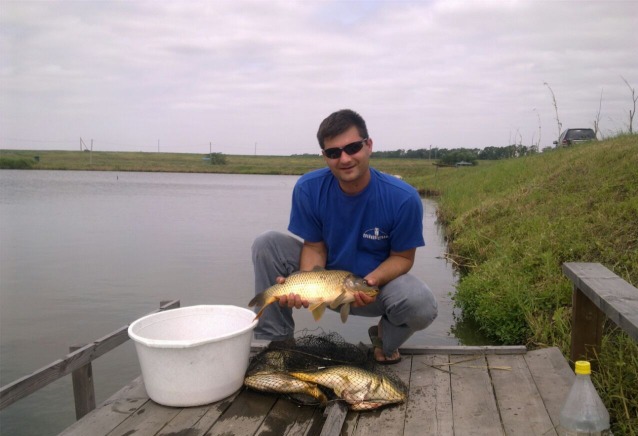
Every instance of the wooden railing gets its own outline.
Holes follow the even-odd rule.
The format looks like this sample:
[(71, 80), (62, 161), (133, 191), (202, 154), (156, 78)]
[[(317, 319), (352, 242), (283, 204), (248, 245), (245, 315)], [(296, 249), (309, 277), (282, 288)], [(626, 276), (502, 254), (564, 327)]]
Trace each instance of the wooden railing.
[[(129, 339), (128, 332), (128, 326), (123, 326), (117, 330), (89, 344), (82, 346), (74, 346), (70, 348), (71, 352), (64, 357), (30, 374), (0, 388), (0, 410), (29, 395), (68, 374), (72, 374), (76, 413), (76, 419), (80, 418), (95, 408), (95, 397), (91, 362), (125, 342)], [(155, 312), (176, 308), (180, 306), (179, 300), (161, 302), (159, 310)]]
[(591, 357), (591, 351), (599, 351), (601, 343), (603, 323), (607, 317), (638, 343), (638, 289), (627, 282), (599, 263), (565, 263), (562, 268), (564, 273), (573, 283), (573, 293), (571, 351), (571, 361)]

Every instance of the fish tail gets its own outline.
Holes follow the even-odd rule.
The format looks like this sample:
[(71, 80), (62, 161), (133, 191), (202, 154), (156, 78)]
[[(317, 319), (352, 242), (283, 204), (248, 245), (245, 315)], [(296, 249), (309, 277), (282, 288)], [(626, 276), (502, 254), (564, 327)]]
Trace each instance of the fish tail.
[(308, 394), (310, 395), (319, 401), (322, 406), (324, 406), (327, 404), (328, 400), (324, 393), (320, 390), (316, 384), (315, 383), (313, 387), (309, 389)]
[(266, 307), (267, 306), (263, 306), (257, 313), (254, 319), (253, 320), (253, 321), (260, 318), (263, 312)]
[(255, 306), (256, 305), (261, 307), (261, 308), (257, 313), (255, 318), (253, 319), (257, 319), (260, 318), (265, 308), (277, 300), (277, 298), (275, 297), (270, 297), (265, 299), (262, 295), (263, 294), (259, 294), (249, 303), (249, 307)]

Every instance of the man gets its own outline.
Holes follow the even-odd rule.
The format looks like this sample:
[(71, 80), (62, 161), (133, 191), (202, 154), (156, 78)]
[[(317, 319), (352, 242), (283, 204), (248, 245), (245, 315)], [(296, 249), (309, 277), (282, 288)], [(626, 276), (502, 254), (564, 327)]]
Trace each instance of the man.
[[(416, 248), (424, 245), (422, 233), (422, 203), (415, 189), (397, 178), (377, 171), (369, 165), (373, 144), (363, 118), (353, 110), (340, 110), (327, 117), (320, 125), (317, 136), (327, 167), (306, 174), (299, 179), (293, 191), (291, 215), (288, 230), (302, 239), (271, 231), (259, 236), (253, 244), (252, 254), (255, 271), (255, 292), (259, 293), (276, 283), (283, 283), (285, 277), (296, 271), (309, 271), (317, 267), (350, 271), (364, 278), (369, 285), (381, 287), (377, 297), (369, 297), (361, 292), (356, 294), (350, 313), (356, 315), (381, 318), (378, 325), (370, 328), (369, 334), (374, 347), (374, 358), (381, 364), (397, 363), (401, 358), (398, 349), (414, 332), (426, 328), (437, 317), (437, 301), (428, 286), (409, 272), (414, 263)], [(266, 308), (255, 331), (256, 339), (283, 340), (294, 336), (293, 308), (308, 307), (308, 302), (293, 294)]]

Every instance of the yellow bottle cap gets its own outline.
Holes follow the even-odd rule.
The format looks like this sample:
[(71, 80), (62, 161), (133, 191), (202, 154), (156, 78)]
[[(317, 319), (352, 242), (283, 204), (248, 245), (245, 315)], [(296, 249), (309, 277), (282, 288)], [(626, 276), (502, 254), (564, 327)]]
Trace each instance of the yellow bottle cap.
[(590, 362), (586, 361), (576, 361), (575, 364), (575, 372), (576, 374), (587, 375), (591, 374), (591, 369)]

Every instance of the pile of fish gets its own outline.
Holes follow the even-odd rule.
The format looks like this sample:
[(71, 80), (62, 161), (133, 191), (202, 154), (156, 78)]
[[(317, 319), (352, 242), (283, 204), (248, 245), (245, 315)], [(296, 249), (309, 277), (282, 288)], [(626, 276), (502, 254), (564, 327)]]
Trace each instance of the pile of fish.
[(354, 300), (354, 293), (359, 291), (371, 296), (376, 296), (379, 291), (378, 287), (368, 285), (365, 280), (347, 271), (318, 269), (311, 271), (294, 273), (287, 277), (284, 283), (274, 285), (254, 297), (249, 303), (249, 307), (257, 306), (261, 307), (255, 318), (260, 317), (267, 306), (279, 300), (282, 295), (297, 294), (310, 303), (309, 309), (312, 313), (315, 320), (319, 320), (328, 306), (332, 309), (340, 308), (341, 320), (345, 323), (349, 313), (350, 305)]
[(268, 348), (252, 358), (244, 383), (249, 388), (265, 392), (282, 394), (302, 404), (318, 404), (325, 407), (328, 401), (340, 399), (348, 403), (351, 410), (358, 411), (375, 409), (386, 405), (405, 402), (407, 395), (407, 388), (395, 375), (373, 364), (367, 353), (351, 344), (346, 343), (337, 333), (317, 336), (309, 335), (283, 345), (274, 343)]

